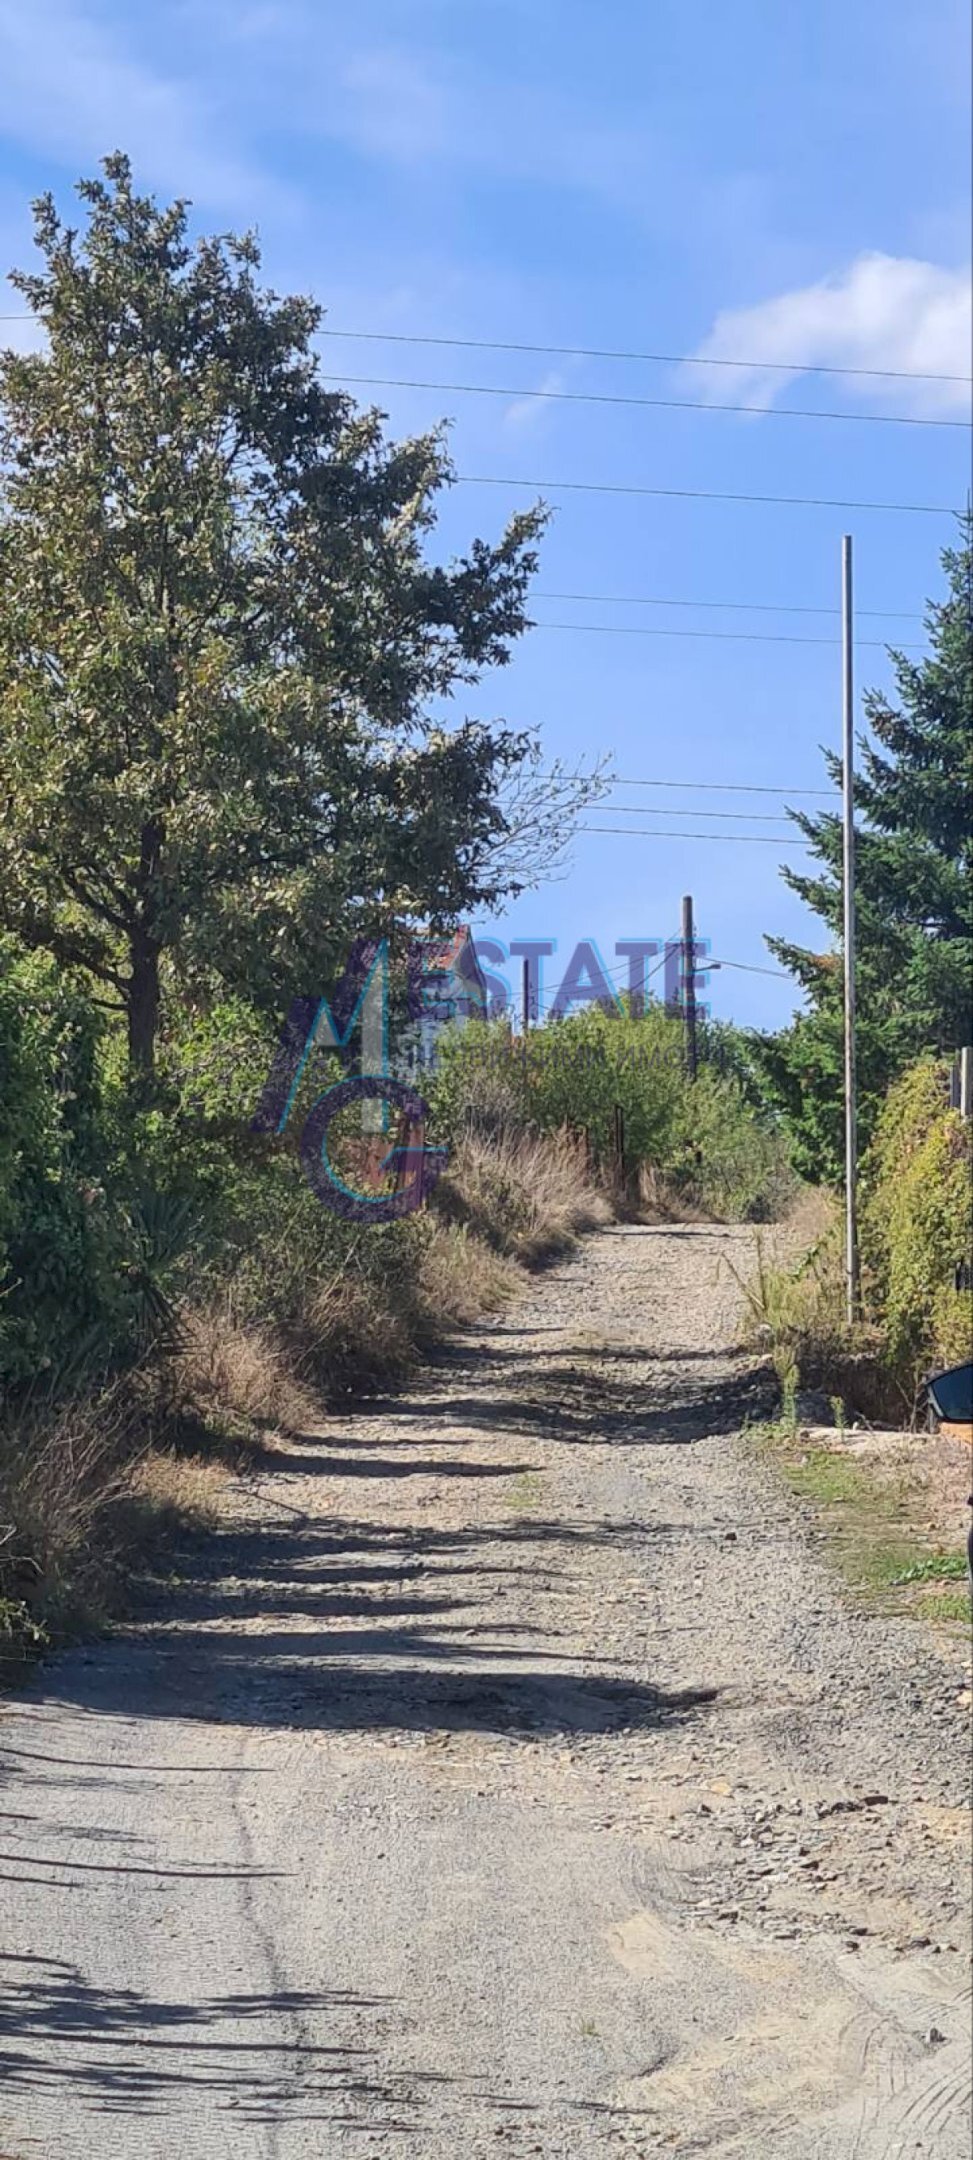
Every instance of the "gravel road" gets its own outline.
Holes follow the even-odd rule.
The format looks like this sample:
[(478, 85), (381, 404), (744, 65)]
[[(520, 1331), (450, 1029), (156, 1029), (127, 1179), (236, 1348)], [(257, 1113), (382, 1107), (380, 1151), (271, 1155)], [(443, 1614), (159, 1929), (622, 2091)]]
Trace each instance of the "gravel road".
[(853, 1613), (802, 1513), (739, 1433), (767, 1405), (767, 1382), (733, 1351), (739, 1296), (731, 1271), (750, 1264), (749, 1230), (670, 1225), (609, 1229), (424, 1374), (409, 1395), (325, 1422), (240, 1492), (224, 1530), (195, 1544), (184, 1573), (136, 1632), (53, 1660), (2, 1716), (0, 2154), (13, 2160), (343, 2160), (374, 2154), (420, 2160), (705, 2153), (765, 2160), (969, 2160), (968, 1670), (963, 1644), (928, 1641), (912, 1623)]

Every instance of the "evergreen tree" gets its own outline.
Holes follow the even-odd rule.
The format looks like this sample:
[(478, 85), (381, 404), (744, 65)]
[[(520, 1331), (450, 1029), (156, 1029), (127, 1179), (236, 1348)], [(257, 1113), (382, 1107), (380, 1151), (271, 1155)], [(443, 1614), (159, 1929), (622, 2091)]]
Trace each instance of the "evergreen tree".
[(525, 597), (543, 512), (518, 514), (495, 546), (476, 540), (465, 558), (440, 567), (424, 555), (436, 495), (452, 478), (441, 430), (397, 445), (385, 442), (381, 415), (322, 385), (312, 344), (321, 310), (259, 288), (253, 237), (190, 241), (185, 203), (162, 207), (134, 192), (128, 159), (117, 153), (78, 191), (88, 214), (81, 236), (62, 222), (49, 196), (34, 206), (40, 271), (13, 277), (46, 335), (43, 349), (0, 360), (0, 926), (95, 978), (101, 998), (125, 1015), (132, 1069), (150, 1073), (167, 984), (221, 984), (279, 1008), (295, 992), (325, 985), (349, 938), (420, 918), (436, 925), (526, 879), (503, 869), (502, 781), (529, 757), (530, 740), (497, 724), (442, 725), (443, 701), (500, 662), (525, 624)]
[[(873, 690), (863, 698), (871, 738), (861, 737), (861, 772), (856, 778), (856, 856), (858, 1059), (862, 1136), (867, 1139), (882, 1095), (907, 1064), (926, 1051), (948, 1053), (970, 1039), (973, 984), (973, 894), (970, 881), (973, 846), (973, 529), (968, 515), (962, 522), (960, 545), (943, 552), (947, 596), (926, 611), (930, 653), (918, 662), (893, 650), (896, 702)], [(842, 912), (842, 828), (839, 814), (791, 813), (821, 868), (808, 874), (784, 871), (788, 884), (824, 922), (838, 948), (817, 954), (781, 939), (767, 938), (770, 949), (801, 983), (810, 1005), (781, 1036), (763, 1039), (759, 1049), (772, 1086), (794, 1125), (802, 1168), (810, 1175), (837, 1177), (842, 1160), (843, 972), (840, 948)], [(841, 787), (842, 761), (828, 753), (829, 776)]]

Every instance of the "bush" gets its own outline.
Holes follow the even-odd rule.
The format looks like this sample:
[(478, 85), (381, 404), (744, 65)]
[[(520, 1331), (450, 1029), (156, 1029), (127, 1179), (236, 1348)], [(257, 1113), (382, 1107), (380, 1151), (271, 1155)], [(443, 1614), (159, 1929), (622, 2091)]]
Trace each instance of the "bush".
[(949, 1105), (947, 1065), (927, 1058), (914, 1066), (890, 1089), (864, 1169), (865, 1198), (862, 1214), (862, 1254), (869, 1276), (868, 1295), (884, 1326), (889, 1362), (906, 1385), (917, 1386), (925, 1371), (968, 1357), (973, 1330), (971, 1291), (955, 1287), (958, 1269), (971, 1258), (971, 1129)]
[(742, 1221), (767, 1221), (779, 1218), (795, 1198), (798, 1188), (780, 1128), (754, 1110), (739, 1079), (703, 1065), (694, 1084), (686, 1088), (680, 1107), (670, 1173), (679, 1189), (693, 1198), (710, 1217)]
[(81, 990), (65, 980), (49, 957), (24, 952), (13, 940), (0, 940), (0, 1386), (31, 1379), (87, 1352), (104, 1358), (137, 1327), (138, 1237), (111, 1178), (110, 1120), (97, 1072), (101, 1017)]
[(467, 1135), (506, 1143), (518, 1135), (572, 1133), (583, 1138), (590, 1160), (607, 1184), (617, 1184), (615, 1149), (616, 1110), (621, 1110), (630, 1191), (637, 1189), (642, 1171), (650, 1171), (658, 1185), (670, 1181), (685, 1201), (716, 1216), (764, 1220), (782, 1211), (797, 1190), (779, 1122), (759, 1104), (741, 1056), (739, 1072), (732, 1065), (725, 1032), (713, 1034), (713, 1063), (704, 1060), (692, 1086), (686, 1078), (682, 1024), (655, 1003), (640, 1017), (608, 1013), (596, 1006), (514, 1039), (503, 1022), (477, 1024), (443, 1034), (437, 1068), (423, 1083), (437, 1135), (459, 1146)]
[(973, 1296), (957, 1286), (957, 1277), (971, 1258), (971, 1129), (949, 1105), (948, 1066), (928, 1058), (911, 1067), (892, 1088), (878, 1117), (875, 1136), (862, 1165), (860, 1224), (863, 1313), (854, 1327), (845, 1318), (844, 1227), (836, 1201), (831, 1204), (830, 1219), (807, 1253), (788, 1269), (763, 1264), (747, 1292), (758, 1332), (772, 1342), (780, 1371), (796, 1369), (805, 1382), (826, 1387), (869, 1416), (894, 1419), (914, 1415), (924, 1378), (931, 1370), (967, 1359), (973, 1334)]

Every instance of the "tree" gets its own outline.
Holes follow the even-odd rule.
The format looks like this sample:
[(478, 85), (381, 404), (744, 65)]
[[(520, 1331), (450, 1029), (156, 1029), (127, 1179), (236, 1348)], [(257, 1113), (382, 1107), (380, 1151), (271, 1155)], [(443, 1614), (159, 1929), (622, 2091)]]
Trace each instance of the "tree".
[[(930, 654), (919, 661), (891, 652), (899, 696), (894, 704), (878, 691), (865, 693), (864, 708), (872, 739), (862, 737), (862, 768), (855, 799), (864, 821), (856, 836), (858, 1060), (863, 1134), (867, 1139), (879, 1103), (894, 1078), (924, 1052), (949, 1053), (969, 1038), (973, 958), (973, 530), (968, 516), (962, 521), (960, 546), (943, 552), (947, 596), (926, 612)], [(803, 1167), (811, 1174), (837, 1175), (842, 1157), (843, 975), (839, 948), (819, 955), (780, 939), (767, 939), (771, 952), (798, 977), (810, 1006), (782, 1036), (762, 1041), (762, 1057), (773, 1084), (797, 1131)], [(841, 941), (841, 818), (828, 814), (791, 813), (822, 868), (815, 875), (784, 872), (788, 883)], [(828, 753), (830, 778), (841, 785), (841, 761)]]
[(523, 864), (503, 863), (503, 784), (530, 754), (530, 737), (469, 719), (449, 728), (431, 715), (486, 667), (504, 663), (521, 629), (543, 508), (515, 515), (496, 546), (476, 539), (465, 557), (443, 567), (424, 558), (437, 494), (453, 477), (441, 430), (395, 445), (384, 440), (381, 416), (322, 386), (311, 342), (322, 317), (314, 303), (261, 290), (253, 237), (189, 240), (187, 203), (162, 207), (134, 191), (129, 161), (118, 153), (77, 190), (88, 212), (82, 235), (62, 223), (49, 196), (34, 205), (41, 271), (13, 277), (47, 335), (43, 351), (0, 355), (0, 917), (22, 940), (95, 977), (103, 1001), (125, 1013), (132, 1069), (150, 1074), (166, 986), (219, 983), (278, 1008), (293, 991), (325, 982), (348, 937), (418, 918), (437, 926), (523, 882)]

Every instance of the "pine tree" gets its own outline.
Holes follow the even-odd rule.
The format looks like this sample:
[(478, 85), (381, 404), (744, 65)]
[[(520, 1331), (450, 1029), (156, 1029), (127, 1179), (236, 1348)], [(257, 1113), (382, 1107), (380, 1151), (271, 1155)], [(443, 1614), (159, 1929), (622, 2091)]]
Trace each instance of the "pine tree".
[[(891, 651), (898, 693), (894, 704), (881, 691), (866, 692), (863, 703), (870, 734), (861, 738), (861, 770), (856, 782), (856, 855), (858, 1059), (862, 1136), (867, 1139), (879, 1101), (906, 1064), (926, 1051), (948, 1053), (970, 1038), (973, 977), (973, 528), (969, 515), (962, 520), (960, 545), (943, 552), (947, 596), (926, 611), (930, 654), (918, 661)], [(837, 1176), (842, 1152), (843, 973), (840, 951), (842, 907), (842, 831), (838, 813), (791, 813), (821, 868), (812, 874), (784, 871), (788, 884), (825, 924), (835, 945), (817, 954), (781, 939), (767, 938), (771, 952), (798, 978), (810, 1006), (780, 1037), (762, 1039), (761, 1057), (774, 1090), (794, 1125), (803, 1169), (810, 1175)], [(842, 762), (828, 753), (829, 776), (841, 787)]]

